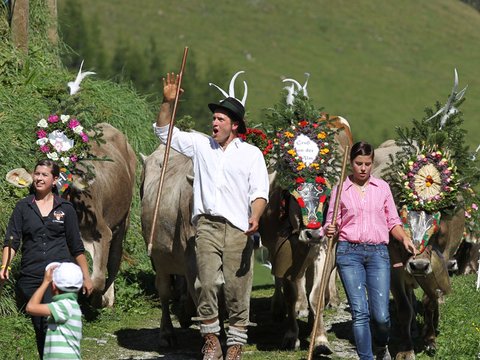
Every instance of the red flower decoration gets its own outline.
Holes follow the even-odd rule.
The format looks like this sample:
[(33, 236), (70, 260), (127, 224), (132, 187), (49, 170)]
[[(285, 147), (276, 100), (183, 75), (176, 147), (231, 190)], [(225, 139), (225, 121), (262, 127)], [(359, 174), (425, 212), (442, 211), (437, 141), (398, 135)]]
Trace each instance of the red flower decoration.
[(297, 177), (296, 179), (296, 183), (299, 184), (301, 184), (305, 182), (305, 179), (301, 177)]
[(305, 204), (303, 198), (299, 197), (297, 200), (298, 203), (301, 208), (304, 208), (305, 206)]
[(305, 120), (301, 120), (303, 121), (299, 122), (299, 126), (304, 127), (308, 125), (309, 123), (309, 122)]
[(324, 178), (321, 176), (317, 176), (315, 179), (316, 183), (325, 184), (326, 184), (326, 182), (325, 178)]

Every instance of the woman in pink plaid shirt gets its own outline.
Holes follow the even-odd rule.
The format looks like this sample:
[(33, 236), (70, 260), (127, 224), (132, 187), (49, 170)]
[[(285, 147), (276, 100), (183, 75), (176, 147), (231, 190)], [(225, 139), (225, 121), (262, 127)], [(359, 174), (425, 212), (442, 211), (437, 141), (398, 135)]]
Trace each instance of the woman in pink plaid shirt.
[[(389, 311), (390, 263), (387, 246), (390, 236), (403, 243), (406, 250), (414, 254), (416, 250), (410, 238), (404, 231), (389, 185), (383, 180), (371, 176), (374, 153), (373, 146), (364, 142), (359, 142), (353, 145), (350, 154), (352, 173), (343, 184), (336, 224), (331, 224), (333, 216), (333, 206), (329, 209), (326, 221), (326, 235), (338, 237), (336, 261), (340, 276), (346, 292), (352, 315), (354, 336), (358, 354), (361, 359), (374, 359), (370, 324), (373, 329), (376, 358), (382, 360), (391, 359), (387, 346), (389, 337), (390, 319)], [(333, 188), (331, 199), (335, 199), (337, 188)]]

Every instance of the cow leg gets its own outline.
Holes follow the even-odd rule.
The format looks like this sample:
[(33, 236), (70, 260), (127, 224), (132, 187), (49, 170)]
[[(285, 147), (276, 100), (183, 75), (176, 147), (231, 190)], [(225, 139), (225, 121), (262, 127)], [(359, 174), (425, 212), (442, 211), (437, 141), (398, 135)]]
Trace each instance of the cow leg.
[(413, 289), (405, 283), (405, 279), (406, 273), (403, 267), (393, 267), (391, 270), (391, 289), (390, 289), (394, 299), (396, 307), (396, 318), (398, 322), (398, 328), (400, 340), (400, 351), (397, 356), (398, 359), (409, 358), (405, 357), (414, 353), (413, 348), (414, 350), (411, 334), (411, 325), (415, 315), (413, 300), (414, 296)]
[(436, 353), (436, 331), (438, 328), (439, 315), (439, 311), (438, 298), (434, 295), (425, 293), (423, 297), (424, 317), (424, 322), (423, 337), (425, 345), (425, 349), (426, 353), (432, 356)]
[(275, 277), (274, 285), (275, 283), (274, 292), (271, 302), (271, 307), (272, 317), (273, 321), (277, 322), (281, 322), (285, 320), (286, 310), (286, 304), (285, 297), (283, 293), (283, 278)]
[[(317, 315), (316, 313), (321, 289), (321, 280), (326, 258), (326, 253), (322, 248), (318, 256), (314, 261), (312, 267), (314, 268), (313, 275), (312, 287), (309, 298), (311, 319), (310, 323), (314, 326), (314, 320)], [(326, 332), (323, 315), (323, 311), (321, 311), (321, 316), (318, 318), (315, 339), (313, 339), (315, 345), (314, 350), (315, 354), (329, 355), (333, 352), (331, 351)], [(324, 308), (327, 303), (328, 299), (327, 300), (328, 287), (330, 284), (331, 273), (327, 278), (327, 286), (324, 295)], [(330, 263), (330, 270), (333, 265), (333, 260)], [(336, 292), (336, 285), (335, 287), (335, 294)]]
[(99, 233), (99, 237), (93, 241), (93, 267), (92, 276), (93, 288), (94, 290), (91, 296), (91, 302), (94, 307), (101, 307), (103, 294), (105, 290), (108, 257), (112, 235), (112, 231), (101, 219), (97, 219), (98, 221), (96, 229)]
[[(172, 296), (171, 289), (171, 278), (170, 274), (162, 272), (162, 268), (160, 263), (155, 264), (156, 274), (155, 283), (161, 303), (162, 312), (160, 325), (159, 344), (160, 347), (171, 347), (176, 346), (177, 342), (170, 314), (170, 300)], [(153, 256), (151, 257), (154, 259), (157, 257)]]
[(299, 329), (296, 317), (295, 305), (297, 297), (297, 291), (295, 282), (289, 280), (285, 278), (283, 280), (283, 289), (287, 310), (287, 329), (283, 339), (282, 346), (283, 349), (288, 349), (290, 350), (299, 349), (300, 345), (300, 342), (298, 338), (299, 334)]
[(307, 272), (305, 275), (300, 277), (295, 280), (295, 285), (297, 289), (297, 299), (295, 305), (295, 310), (298, 317), (303, 318), (308, 317), (309, 310), (308, 310), (307, 287), (307, 273), (311, 272), (311, 269), (307, 269)]
[(114, 288), (114, 280), (118, 273), (120, 266), (122, 258), (123, 248), (123, 241), (126, 235), (126, 231), (128, 227), (129, 219), (129, 214), (127, 214), (117, 227), (114, 228), (112, 234), (112, 238), (109, 249), (107, 266), (108, 278), (105, 285), (105, 291), (102, 297), (102, 306), (106, 306), (109, 307), (113, 306), (115, 297)]

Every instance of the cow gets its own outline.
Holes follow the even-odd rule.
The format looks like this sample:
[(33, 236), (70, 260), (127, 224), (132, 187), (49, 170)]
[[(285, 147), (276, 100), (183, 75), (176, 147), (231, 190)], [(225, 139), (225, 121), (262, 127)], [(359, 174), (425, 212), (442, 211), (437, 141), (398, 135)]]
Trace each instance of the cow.
[[(283, 319), (286, 309), (287, 327), (282, 343), (282, 349), (296, 349), (300, 346), (297, 315), (306, 315), (307, 306), (305, 302), (308, 297), (308, 304), (310, 320), (314, 318), (320, 290), (320, 278), (325, 266), (329, 267), (326, 271), (330, 275), (334, 267), (334, 256), (330, 256), (331, 262), (325, 265), (327, 244), (319, 229), (309, 229), (304, 221), (299, 203), (293, 195), (275, 182), (271, 187), (268, 206), (261, 219), (259, 231), (261, 236), (262, 242), (268, 249), (272, 266), (272, 272), (275, 277), (275, 290), (272, 300), (272, 309), (274, 318), (278, 320)], [(322, 114), (321, 120), (330, 120), (327, 125), (340, 130), (335, 133), (335, 140), (339, 145), (340, 154), (344, 154), (345, 145), (352, 146), (352, 141), (349, 123), (341, 117), (330, 117), (326, 114)], [(324, 211), (325, 201), (321, 199), (324, 193), (320, 194), (318, 187), (305, 183), (301, 188), (306, 207), (312, 206), (312, 213)], [(326, 354), (332, 353), (326, 334), (323, 318), (320, 316), (316, 330), (315, 345), (315, 353)], [(335, 284), (335, 273), (327, 277), (329, 291), (326, 292), (326, 302), (338, 304), (338, 296)]]
[(102, 134), (102, 141), (98, 143), (94, 141), (90, 152), (97, 158), (106, 160), (83, 161), (78, 164), (79, 170), (84, 169), (88, 166), (92, 167), (96, 177), (89, 181), (74, 175), (74, 184), (68, 193), (68, 198), (73, 204), (77, 213), (82, 240), (93, 261), (92, 279), (94, 290), (91, 297), (92, 304), (96, 307), (114, 306), (114, 280), (119, 270), (122, 257), (123, 243), (129, 224), (130, 209), (133, 197), (136, 167), (136, 155), (124, 134), (110, 124), (101, 123), (97, 125)]
[(188, 290), (183, 294), (187, 310), (184, 318), (180, 318), (181, 326), (189, 326), (191, 316), (195, 316), (193, 281), (195, 277), (195, 262), (193, 252), (195, 230), (190, 220), (193, 202), (193, 167), (191, 159), (172, 149), (169, 154), (168, 164), (165, 174), (161, 199), (157, 210), (155, 207), (165, 150), (165, 146), (161, 144), (154, 152), (144, 159), (141, 184), (141, 215), (142, 231), (147, 247), (150, 240), (154, 216), (154, 212), (158, 211), (151, 247), (151, 260), (156, 273), (155, 284), (161, 302), (162, 312), (160, 327), (160, 346), (172, 346), (176, 344), (176, 339), (171, 319), (169, 308), (174, 282), (172, 275), (185, 277)]
[[(73, 178), (73, 184), (63, 194), (74, 206), (77, 213), (82, 240), (86, 249), (92, 258), (92, 273), (93, 291), (90, 298), (93, 306), (97, 307), (112, 306), (114, 302), (114, 280), (118, 272), (122, 256), (123, 242), (129, 223), (130, 206), (132, 201), (135, 178), (136, 156), (126, 138), (118, 129), (107, 123), (99, 123), (96, 130), (103, 135), (100, 142), (92, 141), (91, 154), (99, 160), (83, 160), (78, 163)], [(88, 167), (92, 169), (94, 177), (87, 179), (79, 175), (86, 172)], [(13, 176), (8, 180), (16, 186), (19, 176)]]
[[(436, 348), (436, 334), (438, 329), (439, 311), (439, 301), (444, 294), (448, 294), (451, 290), (448, 268), (454, 264), (448, 260), (451, 260), (459, 247), (463, 234), (465, 223), (464, 209), (460, 206), (453, 212), (442, 212), (439, 230), (431, 237), (425, 251), (413, 258), (397, 241), (389, 241), (389, 252), (392, 266), (391, 275), (391, 291), (395, 302), (400, 340), (400, 349), (395, 359), (415, 359), (412, 336), (412, 325), (415, 325), (416, 313), (414, 289), (420, 286), (424, 293), (423, 298), (424, 320), (423, 339), (427, 353), (434, 353)], [(392, 139), (383, 143), (375, 152), (374, 168), (372, 172), (374, 176), (385, 176), (391, 163), (390, 159), (402, 149)]]

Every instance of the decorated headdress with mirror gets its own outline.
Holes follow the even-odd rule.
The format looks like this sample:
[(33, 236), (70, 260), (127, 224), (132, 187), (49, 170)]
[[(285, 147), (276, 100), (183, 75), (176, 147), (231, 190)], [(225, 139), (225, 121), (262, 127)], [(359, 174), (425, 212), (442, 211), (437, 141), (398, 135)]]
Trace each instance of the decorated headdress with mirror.
[(336, 130), (328, 126), (329, 122), (322, 117), (320, 110), (316, 108), (308, 97), (307, 88), (309, 74), (306, 72), (306, 80), (304, 84), (290, 78), (282, 80), (289, 85), (285, 89), (281, 103), (270, 109), (269, 117), (273, 125), (277, 129), (277, 136), (275, 140), (275, 149), (277, 178), (281, 185), (287, 188), (296, 199), (301, 208), (304, 225), (308, 228), (319, 228), (323, 220), (323, 212), (324, 206), (330, 194), (332, 185), (338, 179), (340, 161), (336, 144), (334, 137)]
[(415, 244), (420, 252), (424, 251), (433, 235), (438, 231), (442, 212), (454, 209), (459, 206), (469, 206), (459, 199), (472, 202), (473, 187), (478, 184), (479, 174), (478, 166), (474, 164), (475, 158), (465, 145), (465, 136), (466, 132), (462, 127), (463, 121), (459, 107), (463, 103), (466, 87), (457, 92), (458, 84), (458, 75), (455, 68), (454, 75), (454, 84), (451, 92), (445, 104), (435, 103), (436, 111), (429, 108), (425, 109), (426, 114), (422, 120), (413, 119), (411, 127), (397, 128), (398, 137), (395, 142), (402, 147), (402, 151), (397, 154), (389, 167), (385, 177), (391, 185), (395, 196), (402, 207), (400, 213), (406, 230), (410, 233)]

